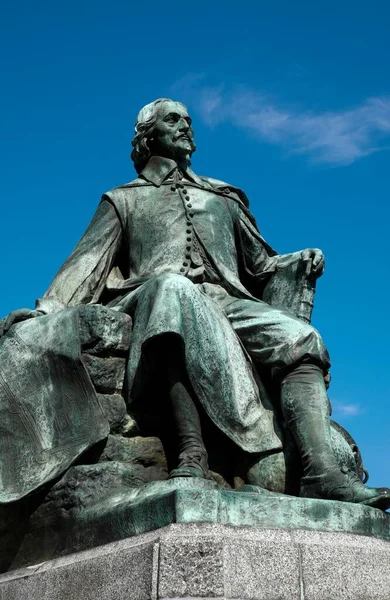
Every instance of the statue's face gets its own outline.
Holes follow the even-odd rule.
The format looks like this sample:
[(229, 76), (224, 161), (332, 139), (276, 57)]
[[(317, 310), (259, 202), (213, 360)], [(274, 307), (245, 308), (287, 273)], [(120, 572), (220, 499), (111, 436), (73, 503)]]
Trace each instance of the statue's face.
[(191, 120), (185, 107), (177, 102), (172, 101), (168, 101), (162, 103), (159, 107), (153, 135), (153, 153), (180, 161), (184, 159), (189, 158), (195, 149), (193, 138), (193, 132), (191, 128)]

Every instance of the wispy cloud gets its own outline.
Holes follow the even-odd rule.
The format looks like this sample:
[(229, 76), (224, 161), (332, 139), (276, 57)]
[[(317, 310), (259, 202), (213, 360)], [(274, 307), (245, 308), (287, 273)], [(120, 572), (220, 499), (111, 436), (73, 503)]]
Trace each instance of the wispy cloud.
[(307, 155), (311, 161), (333, 165), (348, 165), (363, 157), (388, 148), (385, 141), (390, 141), (390, 97), (373, 97), (354, 107), (337, 111), (315, 112), (288, 107), (283, 107), (264, 93), (241, 87), (230, 90), (223, 84), (209, 85), (203, 74), (189, 74), (173, 86), (173, 91), (187, 102), (191, 108), (195, 109), (205, 124), (211, 127), (227, 122), (252, 133), (261, 141), (279, 145), (287, 149), (290, 153)]
[(332, 401), (332, 406), (334, 415), (338, 415), (346, 417), (354, 417), (362, 415), (365, 411), (359, 404), (351, 403), (345, 403), (334, 401)]

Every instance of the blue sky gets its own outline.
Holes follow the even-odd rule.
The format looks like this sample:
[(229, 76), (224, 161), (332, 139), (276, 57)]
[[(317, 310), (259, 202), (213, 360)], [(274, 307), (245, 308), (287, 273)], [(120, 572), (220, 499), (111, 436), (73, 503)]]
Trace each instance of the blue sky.
[(389, 251), (390, 47), (388, 29), (390, 6), (387, 1), (265, 2), (198, 1), (191, 4), (151, 0), (147, 2), (72, 0), (65, 2), (3, 1), (1, 33), (0, 158), (3, 205), (0, 244), (3, 292), (0, 301), (0, 316), (20, 307), (30, 307), (43, 292), (82, 234), (103, 192), (135, 177), (129, 155), (135, 117), (140, 107), (158, 97), (171, 96), (186, 103), (192, 115), (198, 149), (193, 158), (194, 171), (230, 182), (245, 189), (264, 237), (281, 253), (309, 247), (322, 247), (327, 259), (326, 273), (318, 285), (314, 323), (322, 333), (331, 354), (333, 379), (330, 392), (335, 418), (351, 431), (360, 445), (373, 485), (390, 485), (390, 469), (387, 450), (390, 426), (388, 361), (390, 340), (389, 297)]

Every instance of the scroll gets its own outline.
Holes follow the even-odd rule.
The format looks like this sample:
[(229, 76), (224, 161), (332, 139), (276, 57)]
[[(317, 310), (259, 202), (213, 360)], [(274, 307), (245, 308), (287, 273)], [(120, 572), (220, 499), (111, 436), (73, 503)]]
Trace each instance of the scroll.
[(299, 260), (275, 272), (265, 287), (263, 294), (262, 300), (267, 303), (275, 307), (288, 311), (294, 316), (310, 324), (313, 309), (316, 280), (311, 274), (312, 266), (312, 260), (303, 261)]

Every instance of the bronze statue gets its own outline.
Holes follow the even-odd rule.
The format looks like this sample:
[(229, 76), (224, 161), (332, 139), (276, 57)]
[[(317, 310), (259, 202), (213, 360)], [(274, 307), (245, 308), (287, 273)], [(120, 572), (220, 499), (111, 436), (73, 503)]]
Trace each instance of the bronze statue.
[[(300, 316), (269, 303), (271, 280), (280, 273), (302, 269), (311, 286), (324, 270), (324, 256), (317, 248), (279, 256), (261, 237), (243, 191), (225, 182), (197, 175), (189, 168), (195, 147), (191, 120), (184, 104), (161, 98), (141, 109), (137, 119), (132, 155), (138, 178), (105, 194), (87, 230), (34, 311), (23, 310), (12, 313), (1, 324), (0, 411), (5, 417), (5, 435), (0, 456), (0, 503), (19, 499), (64, 472), (84, 451), (106, 437), (108, 430), (88, 377), (79, 359), (80, 347), (78, 306), (99, 304), (133, 317), (133, 330), (126, 377), (126, 398), (130, 412), (147, 402), (152, 388), (168, 395), (171, 413), (178, 439), (176, 463), (168, 477), (208, 477), (208, 458), (199, 414), (204, 412), (214, 425), (248, 456), (280, 456), (284, 439), (275, 417), (286, 426), (300, 457), (302, 469), (299, 492), (301, 496), (367, 504), (384, 509), (390, 507), (390, 489), (365, 487), (357, 471), (339, 461), (334, 452), (326, 384), (330, 365), (328, 353), (318, 332)], [(70, 399), (66, 423), (53, 425), (51, 397), (56, 396), (59, 411), (64, 397)], [(251, 464), (251, 483), (267, 486), (254, 458)], [(25, 449), (21, 454), (18, 438), (23, 426)], [(36, 402), (34, 394), (40, 394), (40, 411), (34, 413)], [(77, 404), (71, 400), (79, 394), (83, 401)], [(41, 349), (38, 357), (33, 351), (34, 343)], [(19, 471), (24, 459), (30, 468)], [(22, 374), (34, 373), (34, 382)], [(23, 392), (14, 380), (23, 381)]]

